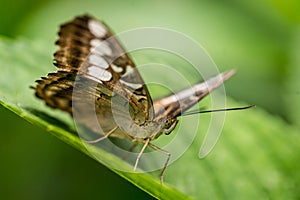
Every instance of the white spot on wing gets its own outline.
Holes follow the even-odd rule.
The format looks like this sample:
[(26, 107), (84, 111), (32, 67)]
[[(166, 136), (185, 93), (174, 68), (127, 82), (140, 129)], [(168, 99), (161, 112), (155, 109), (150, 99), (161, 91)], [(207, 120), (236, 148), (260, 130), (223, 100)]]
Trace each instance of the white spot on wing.
[(115, 65), (113, 63), (111, 66), (114, 71), (118, 73), (121, 73), (123, 70), (123, 68)]
[(101, 55), (106, 55), (110, 56), (112, 55), (112, 51), (107, 42), (99, 40), (100, 39), (95, 39), (91, 40), (91, 46), (93, 47), (91, 51), (94, 53)]
[(129, 65), (127, 65), (125, 74), (122, 75), (122, 77), (125, 77), (129, 75), (133, 72), (133, 67)]
[(90, 64), (98, 66), (102, 68), (106, 69), (110, 66), (109, 65), (106, 61), (105, 59), (98, 55), (92, 54), (90, 55), (89, 55), (88, 59)]
[(99, 39), (92, 39), (90, 42), (91, 46), (94, 47), (100, 46), (100, 45), (104, 42)]
[(107, 32), (105, 26), (99, 22), (94, 20), (90, 20), (88, 23), (88, 26), (92, 34), (96, 36), (97, 37), (103, 37), (105, 36)]
[(120, 82), (125, 85), (135, 90), (142, 88), (143, 85), (142, 84), (132, 83), (127, 82), (121, 79), (120, 78)]
[(88, 68), (88, 72), (87, 73), (91, 76), (99, 79), (103, 81), (108, 81), (112, 78), (112, 74), (108, 71), (99, 67), (95, 66), (92, 66)]

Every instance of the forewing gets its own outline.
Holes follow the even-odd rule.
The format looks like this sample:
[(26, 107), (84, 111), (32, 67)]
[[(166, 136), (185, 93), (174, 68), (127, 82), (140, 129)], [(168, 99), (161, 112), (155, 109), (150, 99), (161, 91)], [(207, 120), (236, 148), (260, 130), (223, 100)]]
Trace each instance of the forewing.
[(155, 112), (155, 116), (159, 118), (163, 116), (169, 118), (175, 118), (179, 116), (197, 103), (206, 96), (212, 91), (221, 85), (225, 81), (235, 74), (235, 70), (230, 70), (230, 71), (222, 73), (216, 76), (209, 78), (206, 82), (199, 83), (190, 88), (181, 91), (173, 95), (163, 98), (154, 101)]
[(139, 73), (135, 67), (134, 64), (123, 48), (106, 25), (102, 22), (96, 20), (89, 16), (85, 15), (74, 19), (74, 20), (61, 26), (59, 33), (59, 38), (56, 43), (60, 48), (55, 54), (55, 65), (61, 70), (65, 70), (69, 71), (75, 70), (100, 84), (103, 84), (129, 101), (135, 107), (136, 111), (141, 112), (144, 116), (145, 120), (149, 118), (151, 112), (153, 112), (151, 109), (152, 101), (148, 91)]
[[(59, 39), (55, 42), (59, 47), (58, 51), (54, 54), (55, 66), (60, 70), (56, 73), (50, 73), (47, 77), (37, 81), (36, 94), (38, 97), (44, 99), (49, 106), (63, 110), (72, 113), (72, 109), (70, 108), (72, 97), (72, 89), (69, 85), (73, 85), (75, 80), (75, 75), (80, 75), (95, 82), (99, 87), (94, 89), (100, 90), (103, 88), (113, 91), (127, 100), (141, 121), (147, 120), (153, 111), (151, 106), (152, 102), (147, 89), (140, 75), (131, 60), (115, 37), (112, 37), (112, 33), (104, 23), (96, 20), (89, 16), (86, 15), (77, 17), (72, 21), (65, 24), (61, 25), (59, 33)], [(65, 82), (62, 82), (68, 80), (68, 87)], [(56, 103), (60, 101), (65, 103)], [(97, 104), (101, 105), (101, 101)]]

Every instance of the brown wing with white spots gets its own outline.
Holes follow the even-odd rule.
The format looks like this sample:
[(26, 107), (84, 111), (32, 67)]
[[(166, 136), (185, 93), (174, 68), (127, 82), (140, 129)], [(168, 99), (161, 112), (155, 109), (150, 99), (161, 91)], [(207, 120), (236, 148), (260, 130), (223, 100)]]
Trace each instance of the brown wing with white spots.
[[(113, 36), (108, 27), (102, 22), (96, 20), (89, 16), (85, 15), (76, 18), (70, 22), (62, 25), (59, 32), (59, 39), (55, 42), (59, 47), (58, 51), (54, 54), (55, 65), (59, 70), (57, 73), (50, 73), (47, 77), (37, 81), (36, 94), (39, 98), (44, 99), (49, 106), (67, 111), (71, 113), (71, 109), (68, 109), (61, 105), (57, 97), (57, 88), (62, 89), (59, 95), (61, 99), (70, 99), (71, 92), (72, 88), (68, 88), (68, 92), (63, 90), (64, 86), (60, 85), (60, 81), (67, 74), (79, 74), (115, 92), (119, 95), (128, 100), (128, 101), (139, 116), (143, 116), (141, 122), (148, 120), (150, 115), (153, 111), (151, 107), (152, 101), (141, 77), (133, 63), (120, 44)], [(56, 86), (50, 81), (56, 81)], [(52, 79), (55, 74), (56, 80)], [(51, 92), (48, 91), (51, 87)]]

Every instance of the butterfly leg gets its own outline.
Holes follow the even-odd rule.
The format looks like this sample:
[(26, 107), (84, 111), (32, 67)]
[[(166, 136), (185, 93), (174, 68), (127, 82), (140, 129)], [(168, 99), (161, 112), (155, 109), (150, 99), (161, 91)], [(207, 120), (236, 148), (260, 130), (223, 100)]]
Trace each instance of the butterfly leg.
[(116, 127), (115, 127), (111, 130), (105, 135), (97, 139), (93, 140), (86, 140), (82, 139), (83, 141), (90, 144), (94, 144), (99, 142), (109, 137), (118, 127), (117, 125)]
[(148, 144), (148, 145), (155, 150), (165, 154), (166, 156), (167, 154), (167, 159), (163, 168), (160, 174), (160, 180), (162, 184), (163, 182), (163, 176), (166, 169), (168, 165), (171, 155), (171, 153), (156, 146), (151, 143)]
[(139, 153), (134, 166), (134, 171), (136, 171), (138, 163), (143, 153), (150, 142), (151, 139), (149, 138), (145, 140), (145, 143), (142, 148), (140, 152), (141, 153)]

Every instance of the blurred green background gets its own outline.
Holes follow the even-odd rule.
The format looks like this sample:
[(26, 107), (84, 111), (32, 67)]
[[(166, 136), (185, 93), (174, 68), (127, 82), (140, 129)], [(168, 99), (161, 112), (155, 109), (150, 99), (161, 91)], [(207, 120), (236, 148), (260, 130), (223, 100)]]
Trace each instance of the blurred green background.
[[(265, 109), (272, 114), (279, 116), (294, 126), (300, 126), (300, 122), (297, 117), (300, 113), (300, 83), (299, 79), (300, 71), (300, 4), (298, 0), (281, 1), (277, 0), (264, 0), (242, 1), (235, 0), (219, 1), (198, 0), (180, 1), (141, 1), (135, 0), (121, 1), (106, 1), (96, 0), (92, 1), (66, 0), (62, 1), (54, 0), (41, 1), (35, 0), (1, 0), (0, 13), (1, 13), (0, 34), (11, 38), (25, 37), (31, 40), (39, 40), (49, 47), (49, 69), (55, 70), (51, 65), (52, 54), (55, 50), (54, 42), (57, 36), (58, 25), (80, 14), (89, 13), (106, 22), (116, 32), (124, 31), (135, 27), (152, 26), (170, 28), (181, 32), (191, 37), (202, 45), (212, 57), (221, 71), (231, 68), (237, 68), (238, 75), (226, 85), (227, 94), (237, 100), (257, 105)], [(152, 198), (84, 155), (64, 144), (41, 129), (26, 122), (1, 106), (0, 111), (0, 125), (1, 137), (0, 156), (1, 160), (0, 171), (0, 193), (10, 199), (92, 199), (95, 193), (102, 196), (106, 199), (133, 198), (151, 199)]]

